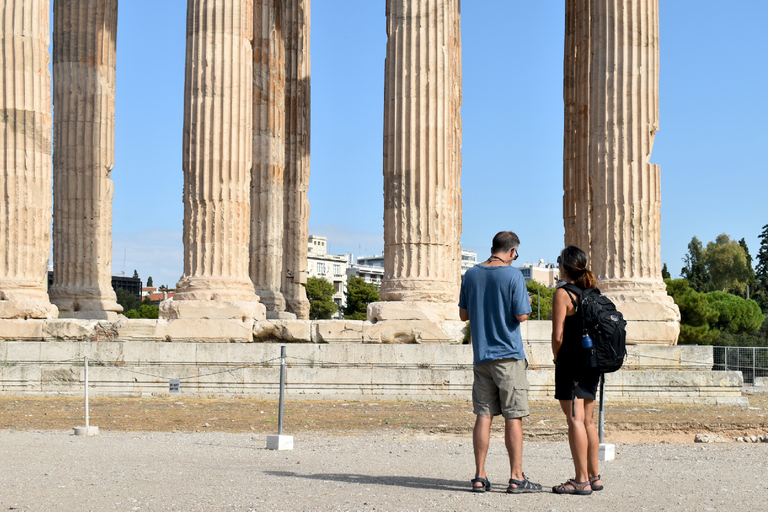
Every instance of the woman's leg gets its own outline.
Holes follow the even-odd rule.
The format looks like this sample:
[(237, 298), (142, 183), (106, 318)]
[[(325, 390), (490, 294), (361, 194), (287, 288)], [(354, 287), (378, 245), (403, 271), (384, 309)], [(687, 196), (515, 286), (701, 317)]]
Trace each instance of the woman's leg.
[[(594, 477), (599, 475), (598, 460), (599, 462), (599, 437), (594, 420), (595, 400), (584, 399), (584, 425), (588, 441), (587, 460), (587, 471), (589, 478)], [(598, 480), (594, 484), (599, 485), (603, 483)]]
[(587, 464), (589, 444), (589, 440), (585, 426), (585, 417), (584, 400), (577, 398), (573, 400), (560, 400), (560, 404), (563, 411), (567, 418), (569, 443), (575, 469), (575, 475), (574, 480), (577, 482), (584, 482), (588, 481), (588, 471)]

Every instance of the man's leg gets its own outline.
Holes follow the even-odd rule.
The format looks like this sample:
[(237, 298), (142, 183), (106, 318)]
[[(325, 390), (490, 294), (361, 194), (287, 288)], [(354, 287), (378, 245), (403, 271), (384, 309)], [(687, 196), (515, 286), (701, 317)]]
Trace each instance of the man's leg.
[(508, 453), (510, 464), (510, 478), (520, 481), (524, 480), (522, 469), (523, 435), (522, 422), (521, 417), (520, 418), (505, 419), (505, 442)]
[[(473, 432), (473, 444), (476, 468), (475, 478), (487, 478), (485, 470), (485, 463), (490, 441), (490, 433), (493, 415), (484, 415), (478, 414)], [(477, 482), (473, 485), (476, 487), (482, 487), (483, 483)]]

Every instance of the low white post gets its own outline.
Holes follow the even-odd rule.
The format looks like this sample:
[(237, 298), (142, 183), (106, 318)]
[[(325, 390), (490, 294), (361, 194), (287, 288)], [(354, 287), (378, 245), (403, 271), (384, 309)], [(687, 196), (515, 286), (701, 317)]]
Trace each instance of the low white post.
[(286, 346), (281, 346), (280, 368), (279, 401), (278, 435), (267, 435), (267, 449), (276, 450), (293, 450), (293, 436), (283, 435), (283, 419), (284, 401), (285, 379), (286, 355)]
[(599, 461), (607, 461), (615, 459), (615, 445), (611, 443), (604, 443), (604, 396), (605, 378), (603, 373), (600, 377), (600, 387), (599, 394), (600, 396), (599, 411), (598, 431), (599, 435)]
[(89, 389), (88, 366), (88, 358), (87, 354), (84, 358), (84, 380), (85, 412), (85, 426), (77, 427), (74, 428), (74, 434), (77, 436), (94, 436), (98, 435), (98, 426), (89, 426)]

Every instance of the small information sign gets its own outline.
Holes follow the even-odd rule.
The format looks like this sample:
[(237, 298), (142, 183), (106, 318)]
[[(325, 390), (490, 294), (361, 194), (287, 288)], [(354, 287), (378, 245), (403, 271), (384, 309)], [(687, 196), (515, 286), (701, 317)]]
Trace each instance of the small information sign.
[(179, 393), (180, 391), (180, 380), (178, 379), (170, 379), (169, 382), (169, 392), (172, 393)]

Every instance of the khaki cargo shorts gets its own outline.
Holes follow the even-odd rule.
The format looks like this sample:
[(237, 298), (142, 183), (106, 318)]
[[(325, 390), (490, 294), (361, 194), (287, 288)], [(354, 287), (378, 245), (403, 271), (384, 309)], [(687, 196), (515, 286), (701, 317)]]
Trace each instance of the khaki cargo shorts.
[(475, 415), (497, 415), (502, 414), (507, 420), (529, 416), (528, 396), (529, 384), (526, 373), (528, 365), (526, 358), (521, 360), (509, 358), (493, 361), (484, 365), (474, 366), (474, 379), (472, 397)]

